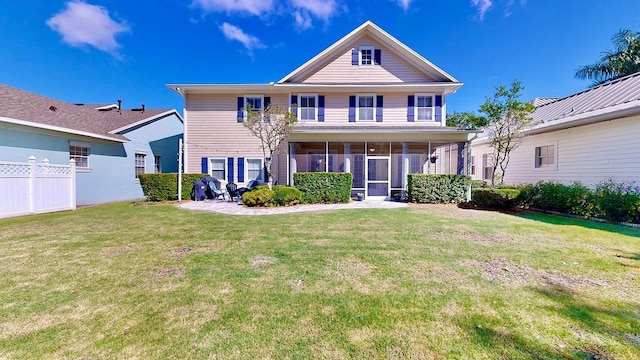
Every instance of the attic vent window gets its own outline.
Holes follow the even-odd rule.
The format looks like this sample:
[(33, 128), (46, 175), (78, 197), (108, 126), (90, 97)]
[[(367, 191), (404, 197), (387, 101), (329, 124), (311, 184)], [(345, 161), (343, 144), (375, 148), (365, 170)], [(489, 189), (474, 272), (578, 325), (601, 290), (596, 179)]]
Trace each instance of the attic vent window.
[(49, 110), (54, 112), (57, 111), (57, 107), (56, 107), (52, 105), (52, 106), (49, 107)]
[(352, 49), (352, 65), (368, 66), (377, 65), (381, 65), (381, 49), (374, 48), (373, 46), (359, 46), (361, 47)]

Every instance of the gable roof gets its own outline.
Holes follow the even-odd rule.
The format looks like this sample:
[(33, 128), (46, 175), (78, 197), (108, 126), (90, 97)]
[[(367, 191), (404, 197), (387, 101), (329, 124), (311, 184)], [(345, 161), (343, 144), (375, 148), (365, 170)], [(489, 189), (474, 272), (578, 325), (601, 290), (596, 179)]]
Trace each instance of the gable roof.
[(640, 113), (640, 72), (587, 89), (587, 90), (538, 106), (532, 114), (534, 121), (539, 124), (531, 130), (550, 130), (558, 128), (576, 126), (606, 120), (617, 117), (622, 117)]
[(0, 121), (4, 122), (86, 136), (106, 140), (121, 142), (128, 142), (127, 138), (121, 133), (135, 126), (139, 126), (156, 120), (174, 113), (182, 121), (180, 115), (173, 109), (147, 109), (140, 111), (141, 109), (117, 111), (117, 106), (111, 105), (94, 105), (72, 104), (22, 90), (2, 84), (0, 84)]
[(288, 83), (293, 78), (303, 73), (313, 72), (328, 57), (334, 55), (359, 38), (365, 35), (368, 35), (386, 45), (402, 58), (418, 69), (440, 82), (460, 83), (456, 79), (386, 32), (369, 20), (324, 50), (301, 66), (278, 81), (278, 84)]

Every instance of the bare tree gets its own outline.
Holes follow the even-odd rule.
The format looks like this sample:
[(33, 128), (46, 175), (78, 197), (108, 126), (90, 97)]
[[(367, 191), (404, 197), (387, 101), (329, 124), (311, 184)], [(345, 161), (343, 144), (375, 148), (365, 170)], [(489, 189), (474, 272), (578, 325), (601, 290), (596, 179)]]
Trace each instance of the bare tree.
[(272, 163), (273, 155), (281, 151), (281, 145), (285, 143), (289, 136), (293, 127), (297, 121), (296, 115), (288, 109), (278, 104), (277, 102), (273, 102), (266, 107), (263, 112), (251, 108), (248, 104), (245, 111), (247, 115), (244, 122), (245, 127), (255, 136), (261, 140), (261, 148), (263, 153), (267, 175), (267, 182), (270, 189), (272, 185), (272, 171), (271, 167)]

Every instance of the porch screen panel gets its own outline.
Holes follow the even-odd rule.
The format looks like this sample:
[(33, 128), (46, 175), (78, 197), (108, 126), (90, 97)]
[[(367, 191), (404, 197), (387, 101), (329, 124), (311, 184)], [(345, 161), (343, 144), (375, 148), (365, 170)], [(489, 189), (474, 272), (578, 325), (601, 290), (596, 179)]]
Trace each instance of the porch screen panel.
[(360, 154), (355, 154), (352, 156), (353, 176), (353, 188), (364, 188), (365, 186), (364, 160), (364, 155)]

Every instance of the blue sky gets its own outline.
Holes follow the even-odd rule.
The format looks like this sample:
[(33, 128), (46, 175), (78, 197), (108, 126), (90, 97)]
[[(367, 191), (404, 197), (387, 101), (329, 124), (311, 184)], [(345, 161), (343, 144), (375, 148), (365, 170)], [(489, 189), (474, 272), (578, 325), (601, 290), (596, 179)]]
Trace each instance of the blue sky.
[(8, 0), (0, 4), (0, 83), (74, 103), (113, 103), (122, 98), (124, 107), (170, 108), (183, 109), (182, 99), (164, 86), (168, 83), (265, 83), (278, 80), (364, 22), (370, 20), (462, 82), (464, 86), (448, 99), (448, 111), (473, 111), (500, 85), (508, 85), (517, 77), (524, 85), (523, 99), (548, 96), (563, 97), (586, 88), (591, 82), (573, 78), (577, 66), (594, 63), (602, 52), (611, 47), (610, 37), (620, 28), (640, 29), (640, 0), (370, 0), (366, 1), (316, 0), (77, 0), (70, 1)]

